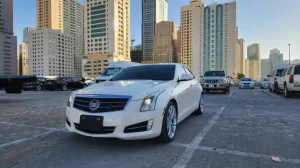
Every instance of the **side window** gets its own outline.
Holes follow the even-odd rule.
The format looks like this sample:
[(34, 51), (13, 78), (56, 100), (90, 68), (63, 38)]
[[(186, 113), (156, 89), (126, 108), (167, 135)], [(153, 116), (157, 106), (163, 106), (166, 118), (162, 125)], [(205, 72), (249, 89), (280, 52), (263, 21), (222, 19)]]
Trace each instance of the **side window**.
[(179, 67), (178, 78), (181, 77), (182, 74), (186, 74), (186, 72), (182, 66)]
[(296, 65), (298, 66), (295, 66), (294, 71), (295, 76), (296, 74), (299, 75), (300, 73), (300, 65)]
[(281, 76), (285, 76), (286, 70), (288, 69), (284, 69), (284, 70), (281, 74)]
[(191, 74), (194, 78), (194, 75), (192, 74), (188, 68), (184, 67), (185, 70), (187, 74)]
[(287, 75), (291, 75), (291, 72), (293, 67), (290, 67), (287, 72)]

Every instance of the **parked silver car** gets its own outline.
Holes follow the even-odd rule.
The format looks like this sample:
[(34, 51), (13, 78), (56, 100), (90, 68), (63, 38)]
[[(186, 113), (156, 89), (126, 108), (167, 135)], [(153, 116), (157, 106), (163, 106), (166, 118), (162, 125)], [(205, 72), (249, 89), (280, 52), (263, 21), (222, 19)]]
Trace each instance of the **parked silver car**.
[(204, 90), (207, 92), (209, 92), (211, 90), (219, 90), (223, 91), (224, 94), (229, 93), (230, 89), (230, 83), (229, 79), (226, 74), (225, 71), (206, 71), (204, 75), (201, 79), (200, 82), (202, 86), (203, 90)]

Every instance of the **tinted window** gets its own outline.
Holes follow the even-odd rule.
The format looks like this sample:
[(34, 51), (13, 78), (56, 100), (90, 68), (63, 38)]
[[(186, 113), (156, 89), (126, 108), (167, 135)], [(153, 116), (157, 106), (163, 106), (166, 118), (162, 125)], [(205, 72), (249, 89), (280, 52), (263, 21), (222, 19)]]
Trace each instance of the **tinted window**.
[(241, 81), (252, 81), (252, 79), (250, 78), (242, 78)]
[(299, 75), (300, 73), (300, 65), (296, 65), (298, 66), (295, 66), (294, 73), (295, 74)]
[(103, 75), (110, 75), (108, 76), (113, 75), (114, 75), (118, 74), (121, 70), (121, 68), (108, 68), (104, 71)]
[(287, 75), (291, 75), (291, 72), (293, 67), (290, 67), (287, 72)]
[(284, 70), (285, 69), (278, 69), (276, 75), (277, 76), (281, 76), (281, 75)]
[(287, 71), (287, 69), (284, 69), (284, 70), (281, 75), (281, 76), (285, 76), (285, 75)]
[(174, 79), (175, 67), (177, 66), (173, 65), (145, 65), (143, 66), (135, 66), (127, 68), (122, 71), (113, 78), (112, 77), (111, 81), (124, 80), (161, 80), (165, 81), (172, 80)]
[(209, 71), (205, 72), (204, 76), (223, 76), (221, 77), (225, 76), (225, 75), (224, 71)]

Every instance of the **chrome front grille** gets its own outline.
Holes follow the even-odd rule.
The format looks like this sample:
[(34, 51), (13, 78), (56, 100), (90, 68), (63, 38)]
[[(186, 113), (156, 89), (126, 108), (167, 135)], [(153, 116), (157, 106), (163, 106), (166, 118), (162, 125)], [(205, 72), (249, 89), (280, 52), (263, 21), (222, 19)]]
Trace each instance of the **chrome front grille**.
[(206, 80), (206, 83), (218, 83), (218, 80)]
[[(129, 98), (115, 98), (91, 97), (84, 97), (76, 96), (73, 105), (73, 107), (80, 110), (91, 113), (111, 112), (116, 111), (120, 111), (124, 110), (129, 100)], [(92, 111), (90, 108), (90, 102), (94, 100), (98, 100), (100, 103), (99, 107), (95, 110)]]

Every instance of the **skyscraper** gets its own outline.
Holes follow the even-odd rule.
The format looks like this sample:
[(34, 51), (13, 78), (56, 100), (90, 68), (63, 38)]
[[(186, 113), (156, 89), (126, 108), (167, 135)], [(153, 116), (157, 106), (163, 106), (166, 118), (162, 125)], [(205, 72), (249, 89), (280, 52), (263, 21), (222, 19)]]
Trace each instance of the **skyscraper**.
[(20, 67), (21, 72), (20, 75), (29, 75), (28, 66), (28, 41), (24, 42), (22, 42), (19, 46), (19, 57), (20, 61), (19, 59), (21, 66), (20, 64), (21, 68)]
[[(199, 47), (202, 48), (202, 40), (199, 40), (203, 38), (202, 37), (203, 30), (201, 29), (203, 24), (203, 13), (202, 11), (205, 4), (202, 4), (200, 0), (191, 0), (189, 5), (183, 6), (181, 8), (181, 18), (180, 39), (180, 61), (181, 63), (186, 65), (189, 69), (192, 69), (192, 44), (193, 44), (195, 51), (196, 49), (196, 43), (199, 44)], [(198, 74), (198, 70), (202, 72), (200, 69), (201, 69), (202, 65), (200, 58), (200, 54), (198, 59), (194, 59), (193, 64), (195, 64), (193, 73), (196, 73), (197, 75), (201, 73), (199, 72)], [(198, 32), (197, 36), (198, 37), (193, 39), (194, 41), (192, 42), (192, 24), (193, 24), (198, 26), (193, 26), (193, 30), (197, 31)], [(193, 13), (194, 17), (193, 16), (194, 20), (192, 22), (192, 10), (195, 8), (199, 9)], [(202, 53), (202, 50), (197, 51), (193, 54), (198, 54)], [(196, 68), (197, 65), (201, 66), (201, 67)], [(195, 27), (199, 26), (200, 28), (198, 29)]]
[(83, 62), (84, 66), (84, 76), (94, 77), (104, 72), (109, 63), (115, 61), (130, 61), (130, 0), (96, 0), (98, 1), (90, 0), (85, 0), (85, 54), (86, 56)]
[(17, 75), (17, 37), (13, 35), (13, 0), (2, 0), (0, 6), (0, 75)]
[(238, 41), (240, 49), (240, 51), (239, 55), (240, 59), (239, 59), (240, 61), (239, 66), (240, 64), (240, 69), (237, 71), (241, 71), (239, 72), (245, 74), (245, 67), (246, 51), (246, 47), (245, 40), (243, 39), (239, 39)]
[(281, 51), (279, 50), (275, 48), (275, 49), (270, 50), (269, 58), (270, 66), (269, 72), (272, 72), (276, 67), (277, 66), (280, 64), (281, 64), (285, 63), (283, 61), (283, 54), (279, 52)]
[(36, 29), (31, 27), (27, 27), (23, 29), (23, 42), (29, 41), (28, 40), (28, 32), (31, 31), (35, 30)]
[(155, 24), (160, 22), (163, 21), (167, 21), (168, 19), (168, 5), (167, 0), (142, 0), (142, 31), (143, 59), (146, 60), (153, 60), (153, 52), (154, 42), (155, 28)]
[(259, 44), (255, 43), (247, 47), (247, 58), (249, 61), (249, 77), (256, 81), (260, 80), (261, 76), (260, 74), (261, 72), (260, 68), (261, 54), (261, 49)]
[[(182, 23), (188, 23), (186, 24), (182, 24), (182, 27), (186, 26), (187, 36), (182, 35), (181, 40), (185, 40), (187, 42), (182, 42), (181, 49), (182, 57), (182, 62), (192, 69), (193, 73), (199, 78), (205, 71), (212, 70), (225, 70), (228, 75), (233, 75), (236, 71), (236, 60), (237, 32), (236, 9), (236, 2), (221, 4), (213, 3), (207, 6), (203, 4), (201, 6), (200, 1), (193, 0), (190, 5), (195, 4), (192, 10), (192, 15), (191, 17), (186, 13), (181, 13), (182, 19)], [(190, 24), (192, 24), (192, 28), (190, 29)], [(192, 39), (192, 45), (190, 40), (190, 39)], [(192, 54), (190, 51), (192, 48)], [(192, 59), (189, 59), (191, 55)], [(183, 7), (181, 10), (183, 11)], [(192, 18), (191, 20), (188, 18)], [(183, 52), (187, 54), (182, 53)]]
[(153, 58), (155, 62), (162, 63), (167, 63), (176, 62), (177, 56), (177, 26), (175, 22), (163, 21), (156, 24), (154, 42), (153, 54), (154, 58)]
[(270, 64), (269, 63), (269, 59), (261, 59), (261, 74), (260, 72), (261, 76), (262, 80), (263, 79), (269, 75), (270, 73), (269, 68), (270, 70), (269, 66)]
[(37, 15), (37, 29), (44, 30), (48, 28), (50, 33), (51, 30), (60, 30), (65, 36), (69, 36), (73, 40), (74, 48), (74, 75), (73, 76), (82, 77), (82, 61), (84, 54), (84, 6), (74, 0), (37, 0), (36, 3), (37, 7), (36, 11)]

